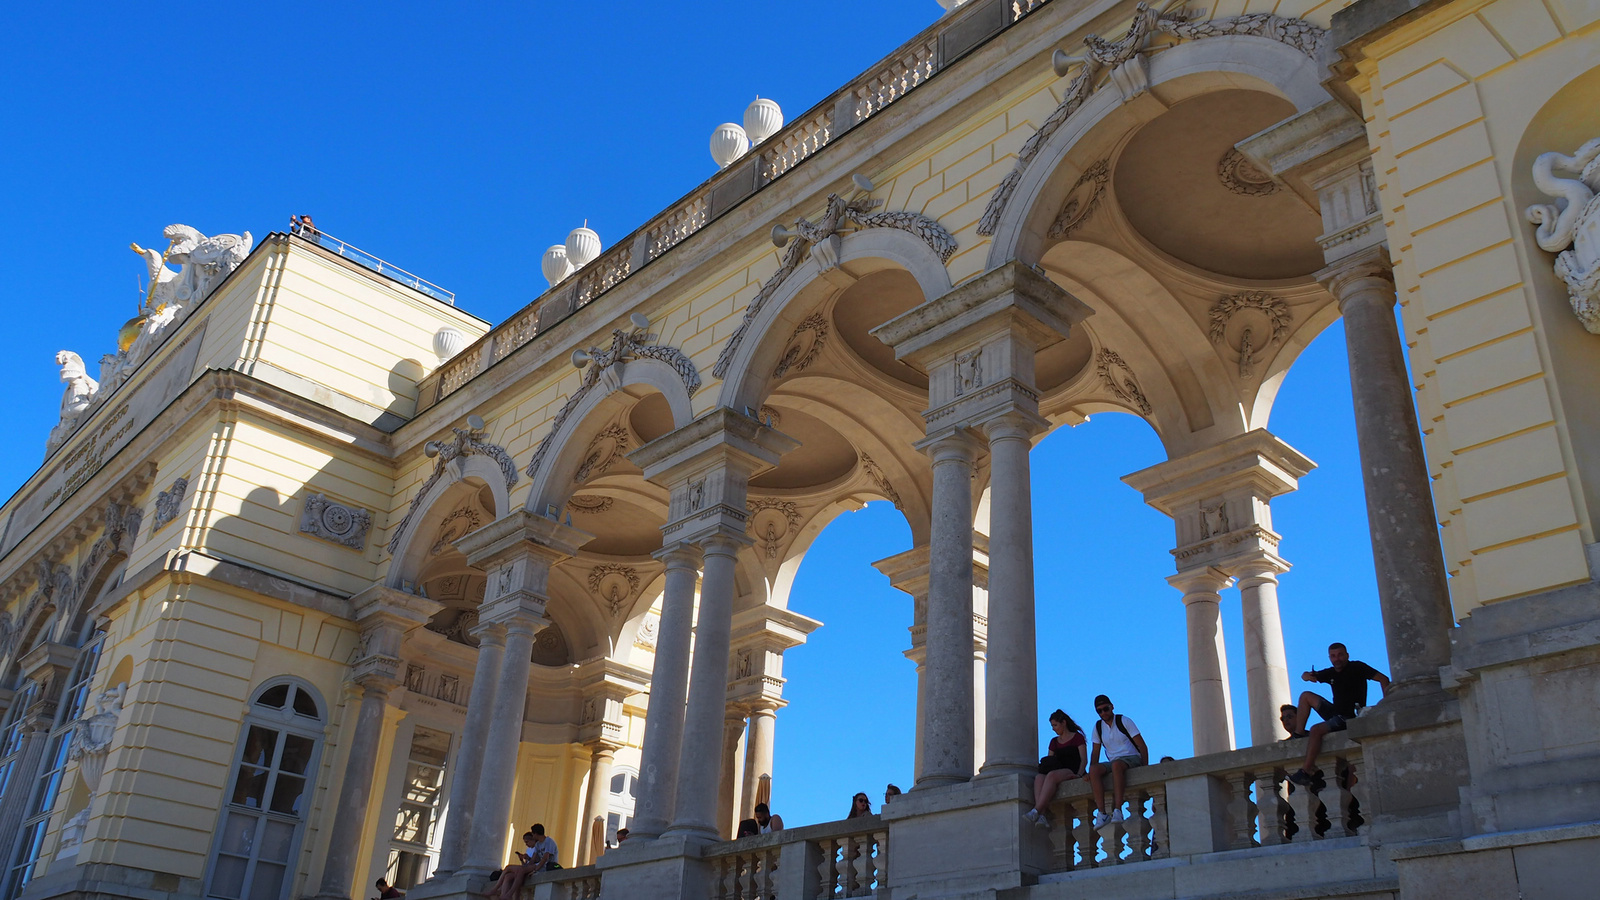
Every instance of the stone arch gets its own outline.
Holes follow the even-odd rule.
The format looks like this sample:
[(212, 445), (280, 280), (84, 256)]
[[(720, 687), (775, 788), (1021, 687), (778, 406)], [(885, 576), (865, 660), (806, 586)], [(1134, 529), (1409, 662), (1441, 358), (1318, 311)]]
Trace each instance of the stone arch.
[(690, 394), (681, 375), (668, 364), (657, 359), (637, 358), (616, 363), (602, 371), (596, 381), (579, 387), (558, 416), (554, 428), (546, 437), (537, 456), (540, 465), (532, 473), (532, 483), (525, 509), (539, 514), (552, 505), (561, 508), (573, 492), (572, 476), (586, 447), (576, 438), (586, 432), (586, 425), (596, 413), (615, 403), (614, 395), (627, 388), (640, 388), (663, 395), (671, 411), (674, 428), (682, 428), (693, 420)]
[[(717, 403), (735, 410), (758, 407), (767, 389), (771, 373), (801, 312), (813, 304), (794, 301), (803, 296), (820, 302), (837, 289), (824, 280), (824, 272), (815, 255), (809, 255), (752, 317), (741, 341), (735, 349)], [(908, 232), (887, 228), (868, 228), (842, 236), (838, 261), (842, 265), (858, 262), (903, 268), (917, 281), (925, 301), (941, 296), (954, 286), (943, 261), (929, 245)]]
[(384, 583), (391, 587), (401, 587), (404, 581), (414, 581), (421, 572), (434, 536), (456, 502), (474, 492), (487, 488), (493, 499), (491, 518), (510, 508), (509, 489), (499, 465), (489, 457), (476, 454), (457, 458), (441, 464), (443, 468), (441, 476), (414, 504), (424, 514), (411, 516), (402, 533), (396, 536), (389, 571)]
[[(1174, 102), (1217, 90), (1243, 88), (1268, 92), (1290, 101), (1298, 112), (1305, 112), (1333, 98), (1321, 84), (1321, 71), (1312, 59), (1292, 47), (1269, 38), (1250, 35), (1227, 35), (1188, 41), (1149, 57), (1148, 71), (1150, 87), (1162, 87)], [(1050, 244), (1042, 237), (1068, 187), (1053, 177), (1076, 145), (1093, 131), (1113, 123), (1125, 104), (1119, 91), (1109, 85), (1094, 93), (1042, 146), (1023, 174), (1001, 215), (991, 242), (987, 265), (990, 270), (1012, 259), (1035, 264)]]

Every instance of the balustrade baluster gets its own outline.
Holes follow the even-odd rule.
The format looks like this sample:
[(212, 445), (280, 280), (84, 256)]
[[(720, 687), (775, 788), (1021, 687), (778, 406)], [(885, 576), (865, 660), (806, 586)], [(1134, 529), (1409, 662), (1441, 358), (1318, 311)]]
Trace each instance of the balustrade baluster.
[(1245, 849), (1254, 845), (1253, 834), (1255, 829), (1254, 806), (1250, 800), (1249, 793), (1253, 778), (1249, 773), (1237, 772), (1227, 774), (1226, 779), (1230, 789), (1230, 801), (1228, 808), (1230, 831), (1230, 849)]
[(835, 838), (825, 838), (818, 842), (821, 850), (821, 858), (818, 865), (819, 883), (818, 900), (831, 900), (838, 886), (838, 872), (835, 866), (839, 843)]
[(1286, 842), (1284, 815), (1286, 807), (1277, 771), (1270, 770), (1257, 775), (1255, 783), (1259, 841), (1262, 846), (1278, 845)]
[(1150, 858), (1163, 858), (1170, 855), (1168, 831), (1168, 817), (1167, 800), (1164, 785), (1151, 785), (1151, 815), (1153, 851)]
[(852, 874), (853, 885), (851, 895), (856, 897), (870, 894), (872, 890), (874, 865), (873, 854), (873, 838), (869, 835), (856, 840), (857, 855), (854, 861), (854, 870)]
[(1145, 803), (1149, 795), (1140, 789), (1130, 790), (1129, 803), (1130, 814), (1124, 823), (1124, 829), (1128, 835), (1129, 853), (1128, 862), (1142, 861), (1147, 858), (1146, 848), (1147, 844), (1148, 826), (1145, 810)]
[(1050, 820), (1049, 837), (1052, 849), (1052, 855), (1056, 868), (1063, 871), (1075, 868), (1075, 862), (1073, 853), (1075, 845), (1074, 829), (1075, 819), (1073, 805), (1068, 801), (1053, 799), (1049, 806)]
[(1348, 778), (1354, 775), (1346, 760), (1341, 758), (1334, 761), (1328, 768), (1333, 774), (1328, 787), (1328, 816), (1330, 823), (1328, 837), (1354, 836), (1357, 830), (1351, 823), (1353, 797), (1350, 792)]
[(761, 869), (761, 856), (758, 850), (746, 856), (741, 854), (741, 863), (743, 870), (743, 876), (741, 880), (743, 889), (741, 900), (759, 900), (763, 895), (760, 890)]
[(873, 881), (872, 886), (875, 892), (888, 886), (888, 834), (886, 830), (873, 834), (875, 849), (873, 860)]
[(1315, 830), (1318, 802), (1307, 786), (1291, 785), (1288, 803), (1293, 812), (1297, 831), (1289, 841), (1309, 841), (1317, 838)]
[(1086, 868), (1092, 868), (1099, 865), (1099, 834), (1092, 826), (1092, 817), (1093, 805), (1091, 799), (1084, 799), (1081, 811), (1077, 803), (1073, 804), (1073, 814), (1079, 817), (1074, 830), (1081, 865)]

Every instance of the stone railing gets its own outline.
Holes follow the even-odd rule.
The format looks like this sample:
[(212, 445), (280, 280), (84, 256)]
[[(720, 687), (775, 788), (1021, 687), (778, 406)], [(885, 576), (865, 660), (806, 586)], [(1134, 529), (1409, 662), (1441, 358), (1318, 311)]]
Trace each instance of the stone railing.
[(598, 900), (601, 892), (601, 875), (592, 865), (535, 874), (530, 876), (524, 884), (522, 893), (525, 900)]
[(855, 79), (726, 168), (581, 269), (534, 300), (531, 304), (446, 362), (422, 381), (417, 411), (431, 407), (555, 323), (600, 296), (867, 119), (882, 111), (961, 57), (1000, 33), (1048, 0), (972, 0), (939, 20), (893, 53), (884, 62)]
[(879, 817), (873, 816), (800, 828), (712, 845), (704, 852), (712, 867), (711, 900), (841, 900), (852, 897), (867, 897), (887, 886), (888, 864), (887, 828)]
[(1092, 821), (1093, 801), (1087, 781), (1072, 781), (1062, 786), (1051, 806), (1050, 837), (1056, 871), (1131, 864), (1158, 859), (1353, 836), (1361, 832), (1362, 759), (1359, 746), (1339, 737), (1329, 739), (1317, 763), (1323, 775), (1308, 788), (1289, 783), (1286, 775), (1300, 767), (1305, 744), (1298, 740), (1132, 770), (1128, 775), (1126, 819), (1094, 829)]

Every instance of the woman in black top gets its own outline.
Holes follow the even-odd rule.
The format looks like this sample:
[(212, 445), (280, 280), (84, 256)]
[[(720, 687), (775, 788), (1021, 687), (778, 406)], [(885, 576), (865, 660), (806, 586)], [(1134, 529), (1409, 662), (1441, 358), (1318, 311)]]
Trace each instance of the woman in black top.
[(1064, 711), (1058, 709), (1050, 714), (1050, 724), (1057, 736), (1050, 741), (1047, 755), (1041, 759), (1035, 781), (1035, 804), (1024, 816), (1039, 827), (1048, 827), (1049, 823), (1047, 809), (1060, 783), (1069, 778), (1081, 778), (1084, 771), (1085, 736), (1077, 725)]

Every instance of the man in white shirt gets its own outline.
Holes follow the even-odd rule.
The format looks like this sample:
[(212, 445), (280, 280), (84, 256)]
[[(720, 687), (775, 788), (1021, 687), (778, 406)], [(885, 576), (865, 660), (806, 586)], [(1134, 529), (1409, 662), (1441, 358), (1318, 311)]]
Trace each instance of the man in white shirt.
[(545, 834), (545, 830), (543, 824), (536, 824), (530, 829), (535, 841), (529, 848), (528, 855), (530, 859), (530, 864), (534, 866), (533, 871), (543, 871), (556, 867), (558, 852), (556, 842)]
[[(1135, 723), (1129, 718), (1114, 714), (1114, 708), (1107, 695), (1098, 695), (1093, 703), (1099, 718), (1093, 730), (1093, 748), (1091, 754), (1091, 764), (1085, 776), (1090, 780), (1095, 802), (1093, 827), (1099, 828), (1108, 822), (1105, 811), (1103, 777), (1108, 771), (1113, 775), (1114, 805), (1108, 820), (1114, 824), (1123, 821), (1122, 807), (1124, 800), (1127, 769), (1148, 764), (1148, 749)], [(1099, 762), (1102, 747), (1106, 753), (1106, 763)]]

